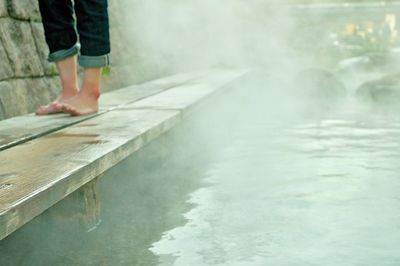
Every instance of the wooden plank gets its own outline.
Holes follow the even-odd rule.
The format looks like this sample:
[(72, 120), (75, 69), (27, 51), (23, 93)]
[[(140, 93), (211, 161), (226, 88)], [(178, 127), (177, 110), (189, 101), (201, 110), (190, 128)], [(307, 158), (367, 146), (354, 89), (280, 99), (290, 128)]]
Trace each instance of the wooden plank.
[(0, 240), (54, 204), (85, 184), (173, 126), (180, 119), (179, 112), (175, 111), (132, 110), (130, 111), (113, 111), (97, 117), (91, 120), (62, 130), (9, 149), (5, 152), (0, 153), (0, 171), (1, 175), (0, 182)]
[(223, 86), (229, 85), (230, 82), (234, 82), (239, 78), (249, 72), (248, 70), (235, 70), (233, 71), (218, 71), (214, 72), (207, 77), (207, 82), (200, 80), (197, 82), (190, 82), (192, 83), (178, 86), (172, 89), (138, 101), (132, 104), (119, 107), (121, 108), (153, 109), (164, 110), (162, 109), (171, 110), (181, 110), (185, 109), (189, 106), (193, 107), (196, 102), (200, 102), (199, 100), (222, 90), (215, 90), (215, 88), (219, 88)]
[(65, 199), (57, 203), (57, 207), (47, 210), (47, 214), (50, 222), (58, 224), (60, 229), (65, 227), (72, 228), (77, 232), (89, 232), (96, 229), (101, 223), (100, 208), (101, 210), (101, 194), (99, 193), (98, 182), (100, 175), (71, 194)]
[(98, 187), (98, 182), (99, 177), (92, 180), (80, 188), (79, 187), (77, 200), (81, 203), (80, 223), (82, 228), (89, 232), (95, 229), (99, 225), (101, 221), (100, 216), (100, 195)]
[(108, 111), (119, 106), (125, 105), (150, 96), (154, 95), (158, 93), (175, 87), (180, 85), (198, 81), (210, 74), (213, 70), (205, 70), (203, 71), (177, 74), (175, 75), (150, 81), (140, 85), (134, 85), (123, 88), (104, 94), (100, 99), (100, 111)]
[[(170, 90), (177, 91), (170, 94), (159, 93), (168, 98), (163, 102), (158, 95), (153, 96), (157, 103), (168, 103), (168, 105), (151, 105), (148, 110), (143, 106), (130, 109), (130, 105), (121, 106), (101, 115), (61, 130), (13, 147), (4, 152), (0, 152), (0, 213), (0, 240), (8, 235), (68, 195), (92, 180), (152, 140), (171, 128), (181, 120), (184, 112), (200, 101), (204, 100), (215, 91), (221, 89), (230, 82), (244, 75), (246, 71), (224, 71), (214, 75), (210, 75), (210, 79), (202, 79), (202, 86), (194, 86), (190, 84), (186, 86), (179, 86)], [(179, 98), (174, 98), (178, 104), (174, 105), (171, 95), (184, 98), (184, 102)], [(161, 107), (166, 109), (155, 110), (154, 107)], [(167, 110), (178, 107), (178, 110)]]
[(11, 118), (6, 120), (0, 121), (0, 151), (7, 149), (11, 147), (58, 130), (92, 118), (107, 112), (120, 105), (128, 104), (163, 91), (206, 75), (210, 71), (199, 71), (190, 73), (180, 74), (148, 82), (144, 84), (131, 86), (104, 94), (100, 100), (100, 104), (101, 108), (100, 113), (82, 117), (72, 117), (66, 114), (60, 114), (48, 116), (36, 116), (33, 114)]

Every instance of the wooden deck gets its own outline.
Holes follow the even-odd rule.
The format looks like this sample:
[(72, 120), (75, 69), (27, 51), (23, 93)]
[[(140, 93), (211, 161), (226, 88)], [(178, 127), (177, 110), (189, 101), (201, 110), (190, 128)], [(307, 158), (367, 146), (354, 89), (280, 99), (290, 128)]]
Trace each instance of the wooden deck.
[(211, 96), (228, 89), (229, 85), (245, 75), (248, 70), (210, 70), (201, 72), (182, 74), (153, 81), (145, 84), (132, 86), (105, 94), (101, 98), (101, 109), (98, 114), (82, 117), (73, 117), (63, 114), (44, 117), (39, 117), (32, 114), (1, 121), (0, 122), (0, 240), (9, 235), (29, 221), (71, 193), (81, 188), (110, 168), (171, 128), (178, 123), (203, 102)]

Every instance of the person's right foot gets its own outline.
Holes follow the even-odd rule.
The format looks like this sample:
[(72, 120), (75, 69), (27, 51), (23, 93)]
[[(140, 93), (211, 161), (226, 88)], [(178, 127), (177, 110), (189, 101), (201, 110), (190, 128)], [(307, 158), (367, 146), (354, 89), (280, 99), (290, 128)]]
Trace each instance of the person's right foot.
[(48, 115), (52, 114), (61, 113), (63, 112), (62, 107), (61, 105), (66, 101), (75, 96), (77, 94), (72, 94), (74, 95), (69, 95), (67, 96), (61, 95), (55, 100), (51, 103), (47, 105), (41, 106), (35, 111), (36, 115)]
[(59, 105), (58, 103), (56, 108), (61, 108), (61, 109), (64, 113), (68, 113), (72, 115), (73, 116), (79, 116), (86, 115), (98, 112), (99, 107), (98, 102), (100, 95), (97, 91), (94, 93), (87, 93), (80, 91), (76, 96), (71, 98), (60, 104)]

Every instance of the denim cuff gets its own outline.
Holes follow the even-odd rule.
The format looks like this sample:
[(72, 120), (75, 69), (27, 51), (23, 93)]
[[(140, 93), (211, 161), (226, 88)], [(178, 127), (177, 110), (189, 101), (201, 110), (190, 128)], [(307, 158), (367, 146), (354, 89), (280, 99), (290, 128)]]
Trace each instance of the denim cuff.
[(94, 56), (78, 55), (78, 59), (79, 65), (85, 68), (96, 68), (108, 66), (110, 62), (109, 61), (109, 56), (107, 53), (106, 55)]
[(54, 62), (59, 61), (66, 58), (74, 55), (79, 53), (80, 48), (80, 44), (78, 43), (77, 42), (74, 46), (68, 49), (62, 50), (57, 51), (50, 54), (49, 53), (48, 60), (50, 62)]

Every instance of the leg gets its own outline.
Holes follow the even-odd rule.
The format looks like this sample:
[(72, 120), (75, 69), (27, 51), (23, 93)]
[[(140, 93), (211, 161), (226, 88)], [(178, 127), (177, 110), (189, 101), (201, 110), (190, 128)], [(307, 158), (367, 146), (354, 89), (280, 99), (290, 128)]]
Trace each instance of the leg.
[(81, 45), (81, 57), (80, 64), (84, 67), (97, 63), (103, 63), (98, 59), (107, 59), (106, 56), (110, 51), (109, 23), (108, 18), (108, 4), (107, 0), (75, 0), (75, 11), (77, 19), (77, 28)]
[(61, 110), (56, 103), (60, 103), (76, 95), (78, 90), (76, 68), (76, 54), (78, 53), (77, 38), (75, 30), (73, 15), (73, 9), (71, 0), (39, 0), (39, 6), (42, 18), (45, 34), (46, 41), (50, 50), (49, 61), (55, 61), (60, 75), (62, 89), (62, 93), (54, 102), (46, 106), (41, 106), (35, 113), (39, 115), (43, 115), (60, 112)]
[(107, 0), (99, 0), (95, 1), (87, 0), (75, 0), (75, 11), (77, 18), (77, 25), (80, 41), (82, 46), (81, 53), (78, 58), (79, 63), (84, 69), (84, 78), (81, 90), (78, 95), (62, 104), (62, 110), (73, 115), (84, 115), (98, 111), (98, 99), (100, 96), (101, 78), (102, 68), (109, 64), (108, 55), (110, 51), (109, 30), (107, 6)]
[(79, 92), (76, 96), (63, 102), (61, 105), (61, 109), (65, 112), (75, 116), (80, 115), (84, 115), (97, 112), (98, 110), (98, 99), (100, 96), (100, 90), (101, 76), (102, 68), (84, 68), (84, 78), (81, 90)]
[(56, 62), (56, 64), (60, 77), (62, 89), (61, 95), (54, 101), (48, 105), (39, 107), (36, 112), (37, 115), (44, 115), (62, 112), (62, 107), (61, 109), (59, 105), (69, 99), (78, 94), (78, 90), (77, 73), (77, 69), (76, 56), (71, 56)]
[(67, 50), (74, 46), (77, 42), (77, 37), (75, 29), (75, 24), (73, 16), (73, 8), (71, 0), (39, 0), (39, 7), (42, 19), (45, 35), (46, 42), (48, 45), (51, 55), (59, 51)]

